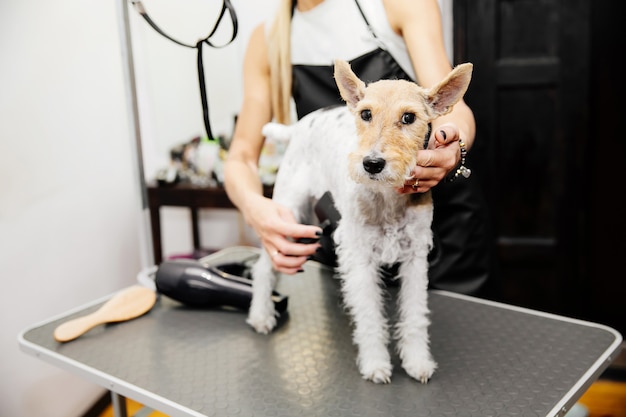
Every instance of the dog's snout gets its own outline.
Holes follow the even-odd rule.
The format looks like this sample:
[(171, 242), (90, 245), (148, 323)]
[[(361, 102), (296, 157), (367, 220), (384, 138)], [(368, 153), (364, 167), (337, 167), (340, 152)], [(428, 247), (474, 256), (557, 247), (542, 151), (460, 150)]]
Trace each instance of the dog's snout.
[(363, 157), (363, 166), (366, 171), (371, 174), (377, 174), (381, 172), (384, 168), (386, 163), (385, 159), (378, 157), (375, 158), (371, 157)]

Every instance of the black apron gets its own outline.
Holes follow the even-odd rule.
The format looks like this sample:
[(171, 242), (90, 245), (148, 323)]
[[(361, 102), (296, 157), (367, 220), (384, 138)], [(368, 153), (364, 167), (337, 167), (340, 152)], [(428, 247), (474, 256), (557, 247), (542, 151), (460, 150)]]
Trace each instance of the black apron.
[[(485, 201), (475, 176), (450, 182), (442, 182), (432, 189), (434, 208), (433, 224), (434, 246), (429, 256), (429, 286), (433, 288), (474, 295), (481, 295), (492, 269), (492, 240)], [(344, 104), (335, 82), (333, 74), (334, 66), (305, 65), (293, 65), (293, 89), (292, 94), (295, 102), (298, 118), (323, 107)], [(382, 79), (403, 79), (414, 81), (385, 49), (379, 48), (350, 61), (351, 68), (359, 78), (367, 83)], [(333, 266), (335, 261), (332, 242), (326, 241), (326, 232), (321, 241), (324, 251), (318, 259)], [(383, 269), (383, 278), (393, 275), (399, 265), (393, 265)], [(372, 35), (376, 36), (359, 6), (359, 10)]]

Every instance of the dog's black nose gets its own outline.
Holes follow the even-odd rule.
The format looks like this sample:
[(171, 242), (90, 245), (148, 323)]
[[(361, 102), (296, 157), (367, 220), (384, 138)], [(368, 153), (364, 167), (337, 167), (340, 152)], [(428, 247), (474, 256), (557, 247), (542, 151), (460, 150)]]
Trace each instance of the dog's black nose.
[(371, 174), (376, 174), (381, 172), (384, 168), (386, 163), (385, 159), (381, 158), (363, 157), (363, 166), (366, 171)]

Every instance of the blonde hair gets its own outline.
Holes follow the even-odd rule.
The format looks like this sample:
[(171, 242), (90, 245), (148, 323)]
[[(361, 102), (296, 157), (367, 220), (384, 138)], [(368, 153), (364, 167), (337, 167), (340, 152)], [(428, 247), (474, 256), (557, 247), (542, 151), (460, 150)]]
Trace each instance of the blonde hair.
[(291, 119), (290, 115), (291, 111), (290, 107), (292, 84), (292, 70), (290, 54), (290, 33), (292, 9), (292, 0), (281, 0), (273, 23), (268, 34), (268, 55), (270, 74), (272, 111), (276, 121), (280, 123), (289, 124)]

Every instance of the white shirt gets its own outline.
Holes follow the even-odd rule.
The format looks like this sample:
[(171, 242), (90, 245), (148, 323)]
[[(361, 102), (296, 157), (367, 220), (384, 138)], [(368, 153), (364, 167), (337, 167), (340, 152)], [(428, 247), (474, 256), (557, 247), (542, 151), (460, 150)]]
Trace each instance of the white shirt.
[(351, 60), (375, 49), (380, 46), (389, 52), (408, 75), (415, 79), (415, 72), (410, 61), (406, 46), (402, 37), (395, 33), (389, 24), (382, 0), (358, 0), (360, 5), (378, 39), (371, 34), (354, 0), (325, 0), (317, 6), (305, 12), (301, 12), (296, 9), (292, 18), (291, 29), (291, 56), (292, 64), (299, 65), (332, 65), (335, 59)]

